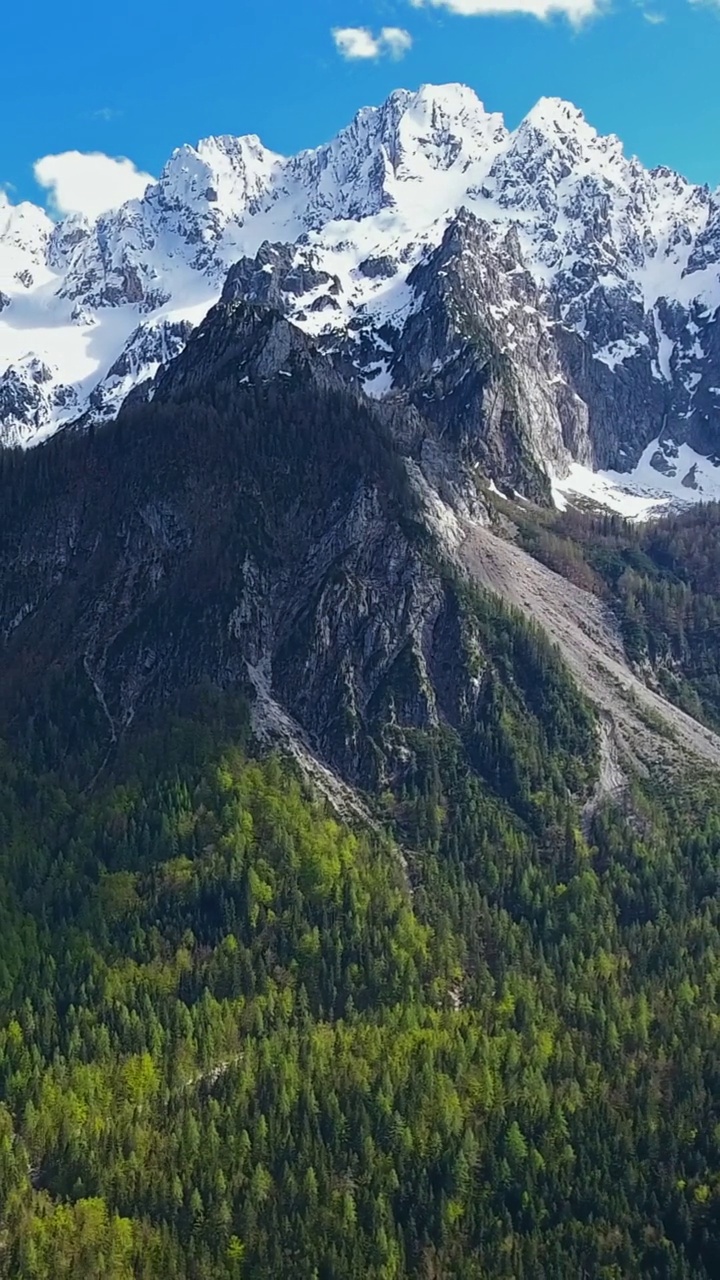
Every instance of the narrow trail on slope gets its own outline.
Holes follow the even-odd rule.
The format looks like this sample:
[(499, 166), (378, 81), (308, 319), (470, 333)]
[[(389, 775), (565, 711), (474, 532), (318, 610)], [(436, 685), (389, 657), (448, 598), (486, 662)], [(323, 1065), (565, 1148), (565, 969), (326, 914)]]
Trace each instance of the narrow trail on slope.
[(699, 760), (710, 766), (720, 767), (720, 738), (660, 695), (648, 688), (629, 666), (616, 619), (608, 607), (594, 595), (578, 587), (535, 560), (525, 551), (481, 526), (465, 524), (465, 536), (454, 554), (475, 583), (496, 593), (537, 623), (557, 645), (579, 684), (602, 714), (601, 738), (602, 756), (601, 785), (607, 794), (617, 794), (624, 784), (621, 758), (644, 773), (663, 765), (675, 771)]

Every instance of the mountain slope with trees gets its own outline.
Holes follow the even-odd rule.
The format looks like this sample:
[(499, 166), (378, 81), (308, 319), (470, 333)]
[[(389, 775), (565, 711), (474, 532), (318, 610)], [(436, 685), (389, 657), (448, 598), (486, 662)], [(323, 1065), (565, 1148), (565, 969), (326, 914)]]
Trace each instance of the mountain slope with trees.
[[(0, 1232), (0, 1276), (17, 1280), (258, 1280), (291, 1274), (301, 1280), (514, 1280), (641, 1277), (711, 1280), (720, 1266), (720, 1124), (716, 1044), (720, 943), (720, 778), (689, 755), (671, 777), (625, 762), (622, 794), (603, 794), (601, 716), (534, 620), (461, 572), (451, 537), (468, 521), (432, 490), (425, 454), (402, 455), (419, 428), (412, 410), (373, 405), (276, 312), (236, 302), (220, 305), (144, 402), (93, 433), (57, 437), (39, 451), (0, 455)], [(574, 578), (609, 599), (626, 571), (660, 582), (658, 599), (713, 597), (716, 511), (643, 533), (553, 518), (525, 504), (495, 511), (503, 531)], [(293, 761), (266, 741), (271, 729), (353, 791), (353, 817), (332, 811)], [(692, 652), (679, 658), (688, 686), (703, 700)], [(645, 732), (662, 736), (667, 726), (646, 716)]]

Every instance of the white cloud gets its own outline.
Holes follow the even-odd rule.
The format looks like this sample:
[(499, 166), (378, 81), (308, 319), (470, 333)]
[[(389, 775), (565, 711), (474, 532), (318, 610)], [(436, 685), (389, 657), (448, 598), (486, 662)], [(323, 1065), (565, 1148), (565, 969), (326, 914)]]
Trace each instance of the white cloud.
[(579, 25), (588, 19), (598, 15), (605, 7), (604, 0), (409, 0), (414, 8), (431, 7), (442, 8), (452, 13), (463, 16), (489, 16), (527, 14), (542, 20), (546, 20), (555, 15), (562, 15), (575, 25)]
[(401, 58), (411, 49), (413, 42), (412, 37), (408, 31), (397, 27), (383, 27), (376, 36), (369, 28), (361, 27), (333, 28), (332, 35), (337, 49), (342, 56), (349, 60), (360, 60), (375, 59), (386, 55), (396, 60)]
[(369, 29), (365, 28), (349, 28), (334, 28), (332, 34), (336, 47), (343, 57), (350, 59), (371, 59), (379, 56), (380, 50), (378, 42)]
[(75, 150), (40, 158), (34, 165), (34, 178), (48, 193), (48, 204), (52, 211), (58, 214), (82, 213), (92, 220), (108, 210), (119, 206), (128, 200), (142, 196), (148, 184), (154, 180), (149, 174), (139, 171), (130, 159), (111, 157), (101, 153), (82, 153)]
[(412, 48), (413, 38), (407, 30), (397, 27), (384, 27), (380, 33), (380, 42), (391, 56), (396, 59), (400, 59)]

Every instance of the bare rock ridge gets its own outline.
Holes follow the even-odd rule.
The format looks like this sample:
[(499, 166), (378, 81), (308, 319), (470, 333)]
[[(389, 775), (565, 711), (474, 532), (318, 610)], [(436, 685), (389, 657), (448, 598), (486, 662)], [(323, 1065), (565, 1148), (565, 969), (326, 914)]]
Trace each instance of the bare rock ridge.
[[(259, 711), (292, 731), (305, 756), (308, 748), (350, 784), (371, 781), (377, 770), (374, 736), (381, 731), (392, 704), (403, 721), (424, 725), (437, 717), (432, 682), (426, 675), (426, 641), (444, 604), (444, 585), (425, 555), (419, 509), (381, 408), (345, 383), (305, 334), (276, 313), (240, 302), (215, 307), (176, 361), (157, 377), (152, 398), (128, 404), (116, 421), (91, 433), (61, 433), (41, 449), (4, 455), (0, 483), (5, 517), (0, 535), (0, 695), (4, 704), (28, 697), (51, 670), (98, 702), (102, 731), (120, 736), (138, 713), (199, 682), (247, 689)], [(439, 630), (434, 645), (447, 643)]]
[(667, 169), (646, 170), (614, 137), (600, 137), (573, 105), (546, 98), (512, 132), (463, 85), (395, 91), (379, 108), (366, 108), (331, 142), (288, 159), (268, 151), (257, 137), (219, 136), (177, 149), (145, 195), (90, 222), (76, 215), (56, 225), (32, 205), (0, 206), (0, 440), (7, 445), (36, 443), (71, 422), (85, 426), (111, 418), (134, 387), (153, 379), (221, 295), (272, 306), (304, 331), (350, 377), (378, 399), (401, 397), (421, 414), (430, 434), (454, 444), (458, 458), (497, 483), (549, 502), (552, 481), (569, 477), (574, 467), (642, 478), (688, 502), (720, 493), (720, 338), (720, 199)]
[(572, 586), (488, 530), (480, 497), (471, 507), (441, 423), (426, 421), (405, 397), (374, 401), (308, 335), (274, 309), (241, 300), (226, 300), (215, 306), (175, 359), (158, 372), (149, 389), (128, 400), (117, 419), (91, 432), (61, 432), (41, 449), (7, 452), (0, 457), (0, 653), (0, 704), (5, 714), (33, 704), (50, 673), (56, 687), (87, 691), (109, 754), (138, 715), (196, 684), (245, 689), (254, 707), (257, 730), (278, 736), (347, 813), (357, 808), (352, 789), (379, 791), (407, 767), (408, 741), (416, 731), (472, 733), (493, 690), (487, 632), (463, 598), (463, 579), (496, 594), (541, 626), (601, 716), (603, 756), (600, 792), (620, 789), (625, 770), (677, 769), (691, 761), (720, 766), (719, 739), (645, 687), (630, 668), (611, 616), (595, 597)]

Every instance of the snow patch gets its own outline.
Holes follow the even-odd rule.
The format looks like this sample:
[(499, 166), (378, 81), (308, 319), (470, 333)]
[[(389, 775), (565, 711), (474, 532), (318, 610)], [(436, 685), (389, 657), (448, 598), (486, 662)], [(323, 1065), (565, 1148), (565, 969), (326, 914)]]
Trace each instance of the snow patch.
[(665, 474), (651, 464), (661, 447), (658, 440), (648, 446), (634, 470), (627, 473), (609, 471), (594, 472), (578, 463), (572, 464), (566, 477), (552, 480), (553, 497), (558, 510), (565, 510), (569, 504), (585, 501), (618, 513), (630, 521), (643, 521), (657, 516), (669, 510), (688, 506), (698, 501), (720, 501), (720, 465), (716, 466), (711, 459), (698, 455), (687, 443), (677, 447), (677, 455)]

